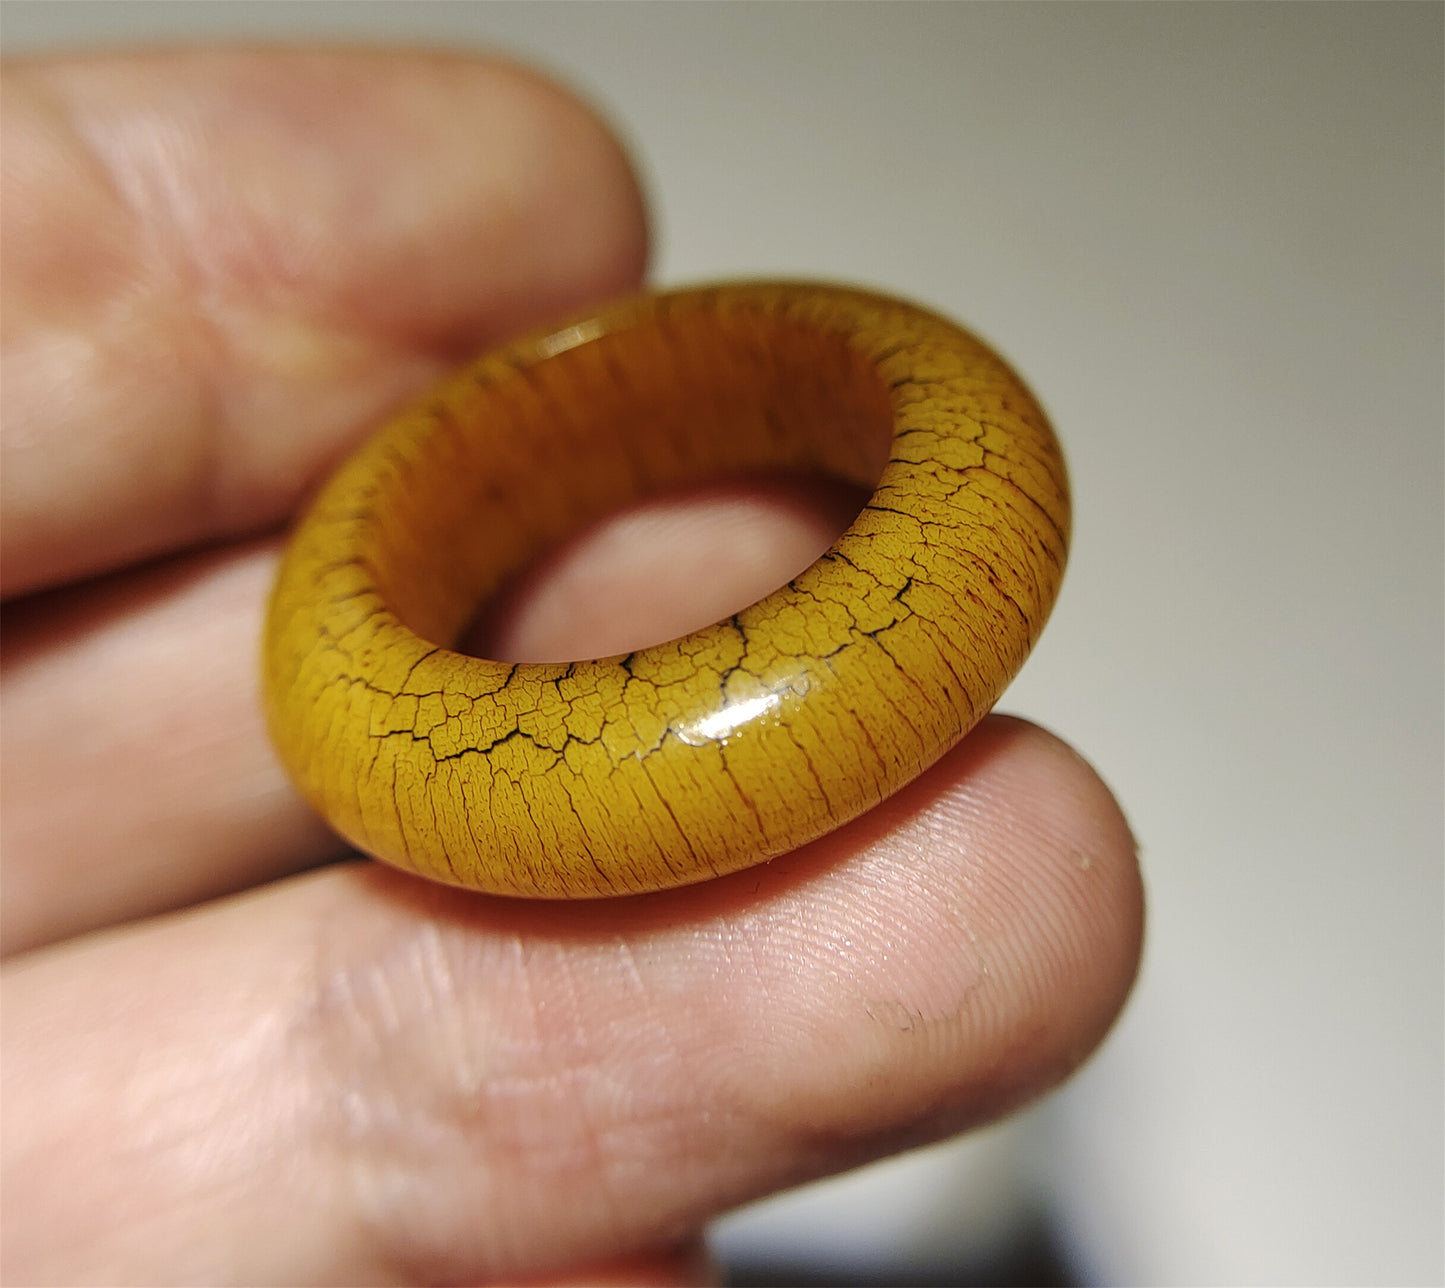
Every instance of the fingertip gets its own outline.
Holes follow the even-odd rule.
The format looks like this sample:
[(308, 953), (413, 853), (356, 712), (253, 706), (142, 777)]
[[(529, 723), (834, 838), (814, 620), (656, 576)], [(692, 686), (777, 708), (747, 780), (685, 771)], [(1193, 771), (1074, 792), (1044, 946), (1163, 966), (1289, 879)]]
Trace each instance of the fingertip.
[(1056, 863), (1039, 866), (1040, 877), (1051, 878), (1079, 932), (1078, 956), (1088, 959), (1098, 995), (1100, 1035), (1126, 999), (1137, 973), (1144, 938), (1145, 894), (1139, 860), (1139, 845), (1120, 802), (1095, 766), (1070, 744), (1043, 727), (1010, 715), (990, 716), (971, 737), (979, 738), (981, 754), (997, 747), (992, 776), (984, 780), (987, 799), (1003, 827), (1011, 828), (1025, 853), (1057, 855)]
[[(826, 1099), (806, 1091), (789, 1099), (783, 1116), (839, 1143), (930, 1139), (996, 1118), (1054, 1087), (1089, 1057), (1114, 1023), (1133, 985), (1142, 946), (1144, 904), (1135, 843), (1118, 802), (1095, 770), (1065, 742), (1035, 724), (1005, 716), (990, 716), (930, 771), (853, 823), (772, 864), (679, 895), (697, 900), (737, 897), (767, 911), (769, 948), (780, 950), (763, 970), (788, 979), (793, 999), (814, 1017), (803, 1026), (827, 1031), (820, 1048), (865, 1070), (907, 1065), (914, 1099), (903, 1096), (896, 1077), (862, 1076), (851, 1096)], [(868, 1023), (852, 1022), (835, 991), (843, 980)], [(780, 1065), (769, 1085), (788, 1087), (788, 1069)], [(823, 970), (798, 970), (798, 962), (815, 962)]]
[(1013, 1047), (999, 1069), (1011, 1099), (1024, 1100), (1060, 1081), (1093, 1053), (1117, 1018), (1136, 979), (1143, 942), (1145, 906), (1137, 844), (1119, 802), (1096, 769), (1068, 743), (1042, 727), (1009, 715), (988, 717), (955, 753), (962, 775), (940, 806), (940, 817), (970, 820), (960, 832), (966, 852), (980, 846), (989, 861), (965, 869), (977, 925), (986, 928), (996, 976), (1007, 983), (1010, 998), (1000, 1014), (1011, 1015), (1013, 1028), (1025, 1036), (1041, 1023), (1051, 1030), (1050, 1041), (1024, 1041)]
[(562, 313), (636, 289), (646, 275), (651, 249), (651, 229), (647, 200), (640, 172), (618, 126), (575, 89), (528, 65), (474, 57), (475, 73), (511, 79), (518, 103), (534, 113), (539, 152), (552, 152), (551, 164), (536, 166), (537, 154), (524, 146), (519, 153), (519, 183), (535, 182), (530, 199), (548, 227), (552, 253), (538, 259), (535, 279), (519, 292), (513, 328), (554, 320)]
[(491, 56), (418, 51), (191, 49), (44, 59), (17, 63), (7, 85), (6, 188), (24, 182), (25, 208), (45, 212), (6, 231), (6, 280), (5, 593), (28, 591), (202, 541), (259, 530), (284, 518), (323, 471), (383, 415), (460, 358), (639, 285), (649, 245), (644, 197), (626, 149), (594, 109), (548, 77)]

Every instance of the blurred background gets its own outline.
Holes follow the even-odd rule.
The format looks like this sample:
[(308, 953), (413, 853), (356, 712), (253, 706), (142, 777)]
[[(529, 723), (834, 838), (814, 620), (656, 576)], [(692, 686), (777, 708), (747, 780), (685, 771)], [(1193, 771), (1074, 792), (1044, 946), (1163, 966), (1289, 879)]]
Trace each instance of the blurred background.
[(593, 100), (631, 143), (654, 204), (658, 282), (760, 274), (845, 278), (916, 298), (968, 323), (1014, 360), (1051, 411), (1070, 455), (1078, 513), (1070, 574), (1049, 632), (1003, 705), (1062, 732), (1091, 758), (1120, 796), (1141, 840), (1152, 913), (1144, 972), (1129, 1010), (1099, 1056), (1060, 1094), (999, 1128), (762, 1204), (719, 1223), (715, 1240), (735, 1283), (1413, 1284), (1445, 1280), (1442, 707), (1442, 409), (1445, 98), (1441, 4), (981, 4), (33, 3), (5, 0), (0, 35), (7, 55), (130, 42), (315, 38), (496, 47), (549, 69)]

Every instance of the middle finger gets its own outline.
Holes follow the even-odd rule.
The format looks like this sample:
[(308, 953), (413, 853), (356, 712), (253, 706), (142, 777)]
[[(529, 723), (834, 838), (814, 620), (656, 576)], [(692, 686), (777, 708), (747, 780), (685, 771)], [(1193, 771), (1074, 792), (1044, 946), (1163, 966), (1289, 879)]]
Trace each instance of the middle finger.
[[(291, 787), (269, 744), (258, 694), (258, 639), (279, 545), (271, 540), (199, 554), (17, 605), (10, 610), (0, 684), (4, 702), (5, 806), (0, 823), (6, 890), (3, 931), (7, 953), (219, 895), (327, 860), (343, 850)], [(589, 532), (518, 587), (488, 643), (502, 657), (594, 656), (651, 644), (717, 619), (765, 594), (813, 561), (846, 522), (845, 499), (826, 486), (752, 484), (651, 503)]]
[(340, 854), (343, 848), (292, 789), (268, 744), (256, 691), (256, 635), (277, 556), (277, 542), (264, 541), (202, 553), (15, 605), (7, 610), (6, 647), (0, 677), (4, 719), (0, 737), (6, 768), (0, 830), (6, 892), (1, 930), (7, 955), (79, 932), (235, 891)]

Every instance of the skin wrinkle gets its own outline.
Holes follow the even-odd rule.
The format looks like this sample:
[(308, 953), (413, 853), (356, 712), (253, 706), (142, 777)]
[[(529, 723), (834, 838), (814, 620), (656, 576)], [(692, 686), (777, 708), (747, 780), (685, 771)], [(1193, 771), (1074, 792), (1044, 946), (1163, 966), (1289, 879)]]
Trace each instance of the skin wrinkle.
[[(356, 981), (368, 1003), (359, 1020), (353, 1006), (337, 1012), (338, 1025), (323, 1017), (329, 1040), (340, 1044), (323, 1053), (326, 1067), (351, 1071), (362, 1099), (387, 1107), (381, 1118), (352, 1124), (359, 1130), (349, 1147), (362, 1212), (384, 1242), (407, 1238), (408, 1221), (397, 1222), (396, 1211), (424, 1220), (437, 1150), (455, 1153), (456, 1144), (479, 1131), (489, 1145), (482, 1171), (457, 1159), (470, 1178), (466, 1184), (482, 1187), (481, 1201), (505, 1211), (516, 1198), (497, 1179), (488, 1179), (525, 1158), (527, 1169), (538, 1175), (605, 1174), (610, 1163), (600, 1144), (603, 1129), (589, 1108), (598, 1094), (602, 1073), (591, 1053), (569, 960), (548, 949), (533, 947), (522, 961), (518, 939), (501, 945), (500, 960), (493, 961), (493, 944), (478, 944), (429, 922), (401, 945), (387, 944), (383, 960), (342, 967), (341, 981)], [(425, 1086), (394, 1082), (391, 1060), (398, 1050), (450, 1051), (450, 1058), (431, 1064)], [(545, 1018), (534, 1006), (519, 1008), (494, 1002), (493, 987), (513, 996), (529, 996), (540, 972), (553, 1003)], [(541, 1081), (512, 1069), (526, 1069), (534, 1064), (543, 1025), (561, 1032), (544, 1040), (559, 1057)], [(388, 999), (399, 990), (415, 1000), (404, 1018), (393, 1014)], [(371, 1042), (367, 1011), (377, 1010), (385, 1044)], [(464, 993), (438, 978), (468, 980)], [(340, 997), (357, 991), (356, 982), (340, 985)], [(505, 1234), (509, 1222), (495, 1222), (494, 1235)]]
[[(350, 255), (334, 237), (339, 217), (347, 217), (353, 237), (370, 241), (376, 228), (387, 229), (397, 253), (410, 253), (406, 239), (424, 227), (430, 235), (451, 235), (437, 221), (463, 218), (461, 205), (497, 247), (513, 244), (524, 211), (552, 185), (558, 168), (537, 162), (538, 153), (556, 150), (552, 123), (564, 100), (538, 77), (494, 61), (480, 77), (476, 60), (423, 55), (412, 60), (415, 76), (389, 58), (393, 75), (379, 82), (367, 76), (365, 56), (342, 59), (300, 52), (289, 55), (290, 74), (278, 77), (244, 53), (218, 51), (205, 55), (205, 73), (215, 91), (197, 96), (188, 68), (161, 54), (154, 61), (183, 75), (160, 83), (172, 87), (135, 113), (84, 114), (83, 130), (99, 155), (118, 155), (117, 183), (131, 193), (131, 203), (152, 222), (162, 245), (178, 245), (206, 279), (276, 303), (333, 298), (336, 322), (363, 310), (394, 308), (387, 298), (337, 296), (314, 285), (335, 286), (350, 278)], [(431, 192), (432, 209), (422, 210), (401, 181), (379, 187), (375, 181), (377, 156), (408, 158), (439, 142), (432, 102), (461, 94), (488, 100), (500, 113), (478, 146), (490, 164)], [(222, 184), (199, 185), (183, 181), (220, 147), (225, 149)], [(275, 156), (285, 153), (294, 172), (290, 187), (278, 188), (274, 176)], [(365, 111), (370, 128), (362, 134), (345, 127), (357, 110)], [(73, 93), (84, 86), (72, 73), (63, 81)], [(243, 97), (250, 109), (239, 119), (232, 108)], [(548, 127), (538, 131), (538, 115), (550, 116)], [(364, 149), (368, 164), (351, 163)]]
[[(607, 1067), (606, 1048), (608, 1044), (604, 1038), (601, 1051), (582, 1069), (577, 1070), (574, 1101), (578, 1108), (578, 1153), (584, 1161), (581, 1170), (589, 1171), (601, 1180), (597, 1191), (598, 1215), (594, 1218), (613, 1239), (625, 1226), (621, 1210), (624, 1199), (617, 1191), (616, 1177), (620, 1161), (616, 1149), (609, 1147), (611, 1128), (617, 1124), (617, 1115), (609, 1113), (611, 1071)], [(595, 1041), (589, 1039), (577, 974), (581, 963), (577, 958), (559, 955), (556, 962), (556, 972), (565, 982), (560, 992), (567, 1000), (571, 1013), (571, 1044), (577, 1052), (590, 1052)], [(644, 1013), (648, 1010), (647, 1000), (639, 979), (629, 991), (625, 979), (617, 981), (623, 985), (622, 993), (634, 993), (627, 1001)], [(621, 1035), (622, 1041), (638, 1041), (642, 1036), (634, 1031)]]
[[(547, 1017), (548, 1027), (560, 1026), (560, 1044), (552, 1038), (547, 1045), (571, 1054), (567, 1067), (556, 1066), (541, 1085), (528, 1076), (519, 1083), (497, 1059), (530, 1061), (534, 1042), (509, 1039), (514, 1011), (488, 1018), (476, 1011), (477, 996), (469, 996), (470, 1005), (457, 1012), (458, 998), (449, 988), (444, 995), (433, 989), (429, 994), (431, 1005), (412, 1009), (403, 1046), (410, 1048), (421, 1042), (430, 1050), (447, 1048), (447, 1033), (465, 1020), (467, 1029), (494, 1054), (483, 1100), (476, 1104), (470, 1086), (455, 1086), (444, 1067), (433, 1070), (431, 1089), (418, 1098), (415, 1086), (406, 1091), (432, 1125), (423, 1134), (423, 1141), (447, 1130), (439, 1124), (456, 1119), (476, 1125), (489, 1124), (491, 1167), (498, 1167), (522, 1153), (530, 1170), (564, 1175), (578, 1170), (605, 1178), (619, 1165), (606, 1146), (609, 1096), (607, 1075), (588, 1054), (597, 1038), (587, 1036), (574, 967), (548, 950), (520, 964), (521, 979), (529, 981), (544, 973), (549, 981), (546, 996), (565, 999), (563, 1009)], [(388, 1124), (383, 1141), (360, 1142), (363, 1152), (413, 1156), (418, 1126), (412, 1119), (406, 1125)], [(460, 967), (469, 979), (488, 978), (507, 994), (523, 992), (482, 958)], [(368, 968), (362, 977), (369, 981), (397, 968), (410, 975), (415, 953), (392, 950), (386, 956), (391, 965)], [(388, 1203), (365, 1203), (384, 1221), (400, 1185), (404, 1191), (422, 1180), (398, 1181), (394, 1162), (387, 1169), (394, 1179), (382, 1192)], [(602, 1107), (577, 1118), (542, 1109), (537, 1100), (557, 1108), (567, 1104), (585, 1109), (600, 1099)], [(522, 1017), (523, 1027), (534, 1031), (543, 1018), (534, 1011)], [(384, 998), (390, 991), (372, 983), (371, 991)], [(342, 1017), (347, 1030), (355, 1026), (354, 1016)], [(467, 952), (463, 943), (452, 945), (451, 951)], [(403, 1211), (411, 1211), (416, 1199), (403, 1203)], [(524, 1124), (528, 1125), (524, 1136), (513, 1134)], [(363, 1048), (370, 1046), (362, 1029)], [(603, 1222), (616, 1222), (615, 1213)], [(516, 1111), (505, 1108), (515, 1101)], [(344, 1050), (338, 1062), (346, 1063)]]
[[(901, 902), (894, 907), (892, 899), (883, 899), (880, 905), (887, 909), (864, 922), (855, 921), (842, 904), (828, 915), (828, 902), (821, 903), (825, 916), (813, 920), (824, 929), (817, 933), (796, 927), (786, 906), (762, 918), (745, 918), (721, 945), (721, 962), (709, 960), (720, 946), (717, 940), (695, 946), (689, 953), (688, 993), (717, 976), (736, 977), (741, 961), (737, 948), (746, 947), (754, 980), (802, 970), (822, 973), (829, 979), (853, 979), (869, 959), (892, 964), (892, 941), (884, 939), (884, 948), (876, 947), (876, 928), (892, 919), (897, 924), (896, 935), (901, 935), (909, 909)], [(570, 1044), (581, 1039), (575, 994), (575, 977), (567, 976), (564, 996), (573, 996)], [(928, 1011), (946, 1015), (958, 1007), (927, 1006)], [(627, 1006), (647, 1006), (647, 996), (627, 1000)], [(630, 974), (637, 970), (637, 956), (629, 946)], [(855, 955), (840, 959), (840, 945), (847, 945)], [(910, 1012), (925, 1013), (925, 1004), (909, 1003)], [(678, 992), (683, 984), (669, 983), (669, 992)], [(867, 996), (866, 984), (857, 988), (858, 996)], [(912, 908), (914, 918), (920, 909)]]
[[(198, 1033), (176, 981), (157, 975), (158, 961), (140, 977), (92, 981), (80, 992), (76, 978), (51, 980), (49, 995), (38, 1000), (59, 1010), (57, 1026), (38, 1037), (49, 1057), (38, 1064), (7, 1057), (6, 1093), (72, 1112), (6, 1117), (7, 1164), (25, 1171), (30, 1204), (62, 1211), (77, 1179), (72, 1169), (49, 1166), (54, 1158), (83, 1158), (102, 1185), (82, 1236), (105, 1265), (154, 1239), (165, 1247), (185, 1225), (187, 1209), (205, 1212), (237, 1201), (274, 1165), (303, 1146), (311, 1112), (308, 1086), (285, 1078), (287, 1030), (282, 1016), (269, 1008), (247, 1013), (248, 989), (238, 981), (209, 993), (207, 1021)], [(23, 987), (27, 970), (46, 976), (47, 956), (40, 953), (6, 974), (6, 1032), (10, 1039), (38, 999)], [(172, 1270), (183, 1282), (188, 1267), (212, 1281), (234, 1249), (223, 1243), (176, 1254)], [(178, 1211), (157, 1210), (151, 1203), (150, 1184), (174, 1187)], [(99, 1019), (77, 1032), (68, 1031), (76, 1013), (95, 1005)], [(111, 1051), (122, 1063), (96, 1064), (95, 1049)], [(144, 1025), (150, 1038), (142, 1047), (126, 1039)], [(111, 1274), (100, 1274), (91, 1282), (111, 1282)], [(173, 994), (177, 1005), (155, 1004)], [(39, 1075), (44, 1089), (27, 1084)]]
[[(459, 1038), (454, 1027), (461, 1017), (448, 990), (436, 991), (435, 963), (427, 964), (425, 944), (436, 928), (424, 923), (408, 939), (388, 947), (382, 957), (337, 965), (323, 961), (316, 1009), (302, 1020), (301, 1037), (321, 1047), (313, 1052), (316, 1083), (336, 1082), (344, 1117), (330, 1128), (353, 1209), (369, 1243), (388, 1250), (388, 1259), (406, 1261), (405, 1240), (383, 1217), (387, 1211), (421, 1209), (414, 1197), (417, 1158), (448, 1159), (465, 1137), (467, 1091), (474, 1081), (457, 1057)], [(426, 1083), (417, 1082), (407, 1061), (414, 1034), (427, 1042)], [(430, 1088), (438, 1082), (455, 1087), (457, 1108), (436, 1104)], [(398, 993), (408, 998), (404, 1010), (393, 1003)]]
[[(21, 257), (10, 265), (4, 331), (7, 344), (33, 326), (43, 332), (61, 331), (79, 338), (136, 290), (149, 285), (150, 268), (135, 246), (142, 236), (98, 156), (83, 145), (70, 120), (64, 100), (37, 86), (26, 85), (29, 92), (15, 92), (9, 75), (0, 91), (11, 126), (45, 141), (39, 145), (6, 152), (6, 187), (16, 195), (2, 205), (6, 241), (43, 248), (33, 259)], [(96, 182), (78, 184), (68, 200), (56, 199), (56, 172), (70, 166), (86, 167)], [(86, 233), (79, 246), (68, 246), (66, 237), (47, 238), (44, 233), (58, 221), (84, 226)], [(106, 209), (94, 210), (99, 196)]]
[[(63, 114), (69, 130), (146, 246), (135, 258), (147, 266), (144, 297), (132, 291), (113, 299), (105, 312), (124, 327), (123, 335), (112, 335), (111, 349), (130, 366), (148, 333), (164, 334), (186, 345), (184, 361), (171, 347), (166, 352), (168, 373), (189, 371), (189, 399), (175, 399), (172, 379), (158, 382), (168, 391), (166, 414), (172, 418), (182, 400), (192, 408), (183, 420), (192, 426), (192, 456), (184, 482), (166, 490), (192, 497), (191, 523), (199, 524), (226, 514), (223, 464), (239, 440), (232, 419), (226, 415), (220, 375), (235, 357), (218, 326), (214, 288), (203, 282), (204, 252), (194, 239), (189, 239), (190, 255), (173, 234), (186, 222), (179, 218), (196, 194), (194, 189), (175, 182), (177, 167), (167, 163), (171, 150), (162, 146), (154, 171), (162, 180), (158, 199), (149, 200), (138, 182), (146, 167), (136, 164), (147, 150), (156, 152), (155, 121), (164, 124), (177, 118), (163, 114), (142, 120), (142, 128), (118, 141), (97, 136), (74, 101), (53, 93), (47, 97)], [(207, 149), (194, 138), (188, 152), (197, 160)], [(160, 321), (169, 313), (176, 321), (168, 327)], [(220, 438), (226, 438), (229, 450), (221, 449)], [(142, 139), (150, 148), (137, 148)]]

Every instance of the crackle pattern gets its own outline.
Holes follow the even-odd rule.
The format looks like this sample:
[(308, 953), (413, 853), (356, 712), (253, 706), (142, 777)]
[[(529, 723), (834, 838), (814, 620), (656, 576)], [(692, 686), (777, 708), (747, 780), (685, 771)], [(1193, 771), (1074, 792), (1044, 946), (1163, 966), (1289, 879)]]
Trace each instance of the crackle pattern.
[[(266, 701), (273, 737), (298, 786), (341, 833), (365, 852), (442, 882), (525, 897), (602, 897), (687, 884), (757, 863), (804, 843), (861, 813), (929, 766), (985, 713), (1024, 660), (1056, 597), (1066, 553), (1070, 509), (1062, 457), (1046, 419), (1020, 380), (982, 343), (941, 318), (882, 296), (818, 285), (758, 282), (643, 297), (484, 357), (382, 430), (337, 472), (297, 529), (278, 575), (264, 640)], [(465, 656), (446, 647), (508, 575), (591, 520), (647, 495), (717, 476), (777, 469), (820, 472), (877, 487), (868, 505), (828, 553), (785, 587), (714, 627), (625, 656), (570, 664), (506, 664)]]

